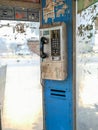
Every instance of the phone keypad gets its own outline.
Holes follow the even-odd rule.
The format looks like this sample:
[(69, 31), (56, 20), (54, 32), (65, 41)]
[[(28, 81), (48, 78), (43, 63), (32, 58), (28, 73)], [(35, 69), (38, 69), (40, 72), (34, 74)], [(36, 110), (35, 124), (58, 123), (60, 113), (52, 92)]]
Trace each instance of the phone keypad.
[(51, 55), (54, 56), (60, 56), (60, 39), (51, 39)]

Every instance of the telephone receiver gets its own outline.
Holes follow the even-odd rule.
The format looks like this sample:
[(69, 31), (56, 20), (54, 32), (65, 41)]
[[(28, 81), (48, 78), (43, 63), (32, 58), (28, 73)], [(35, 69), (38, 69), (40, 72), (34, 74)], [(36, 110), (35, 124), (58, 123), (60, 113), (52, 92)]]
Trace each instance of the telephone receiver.
[(46, 58), (48, 56), (44, 51), (44, 44), (47, 44), (48, 43), (48, 39), (45, 37), (41, 37), (40, 42), (40, 57), (42, 58)]

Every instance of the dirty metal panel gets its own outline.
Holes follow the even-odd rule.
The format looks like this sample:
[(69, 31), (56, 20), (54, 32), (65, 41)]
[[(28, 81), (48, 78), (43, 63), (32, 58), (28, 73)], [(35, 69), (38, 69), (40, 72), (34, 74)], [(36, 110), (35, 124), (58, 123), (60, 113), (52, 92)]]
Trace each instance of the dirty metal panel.
[[(67, 78), (67, 49), (66, 49), (67, 44), (66, 40), (67, 42), (66, 33), (66, 25), (64, 22), (61, 24), (55, 24), (49, 27), (49, 25), (45, 25), (48, 27), (43, 26), (43, 28), (40, 27), (40, 36), (41, 34), (40, 39), (42, 36), (47, 38), (48, 39), (49, 39), (48, 43), (44, 45), (44, 51), (48, 56), (45, 58), (40, 59), (43, 61), (41, 61), (42, 67), (42, 78), (44, 79), (61, 80), (65, 80), (63, 79)], [(41, 44), (40, 47), (41, 49)]]
[(0, 6), (0, 18), (1, 20), (6, 19), (13, 20), (14, 18), (14, 8), (12, 7), (4, 6)]
[(60, 80), (64, 80), (65, 78), (66, 76), (67, 78), (67, 72), (65, 72), (65, 64), (63, 62), (59, 62), (58, 64), (58, 62), (46, 63), (43, 62), (42, 65), (42, 77), (43, 79), (47, 79)]

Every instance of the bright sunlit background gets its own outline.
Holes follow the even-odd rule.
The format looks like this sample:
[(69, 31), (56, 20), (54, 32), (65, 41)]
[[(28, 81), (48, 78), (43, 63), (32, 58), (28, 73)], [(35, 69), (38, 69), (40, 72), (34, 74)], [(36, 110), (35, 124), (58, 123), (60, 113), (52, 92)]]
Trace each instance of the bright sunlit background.
[(77, 92), (76, 90), (77, 98), (77, 130), (98, 130), (98, 2), (97, 2), (86, 9), (77, 14), (77, 34), (76, 53), (76, 76)]
[(34, 41), (39, 41), (39, 23), (26, 22), (16, 21), (6, 21), (2, 20), (4, 21), (0, 21), (0, 63), (3, 64), (7, 64), (6, 82), (5, 89), (5, 93), (3, 109), (3, 118), (2, 116), (3, 123), (2, 128), (3, 126), (3, 130), (41, 130), (43, 127), (42, 120), (43, 122), (42, 115), (42, 88), (40, 84), (40, 57), (32, 51), (29, 49), (28, 44), (29, 41), (34, 43)]

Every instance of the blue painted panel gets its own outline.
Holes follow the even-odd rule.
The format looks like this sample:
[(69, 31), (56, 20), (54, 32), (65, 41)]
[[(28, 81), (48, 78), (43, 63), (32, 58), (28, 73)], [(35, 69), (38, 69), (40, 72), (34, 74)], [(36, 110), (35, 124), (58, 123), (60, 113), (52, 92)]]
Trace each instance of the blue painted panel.
[[(72, 10), (71, 12), (72, 6), (72, 0), (49, 0), (51, 1), (47, 0), (42, 0), (43, 14), (44, 17), (43, 18), (42, 23), (44, 24), (48, 23), (49, 24), (53, 22), (60, 22), (64, 21), (69, 23), (70, 20), (71, 22), (72, 14)], [(48, 17), (47, 21), (45, 21), (45, 17), (46, 13), (44, 13), (44, 9), (46, 8), (50, 10), (51, 8), (50, 3), (53, 3), (51, 4), (55, 6), (52, 6), (52, 10), (54, 7), (54, 12), (53, 10), (49, 12), (49, 13), (53, 11), (54, 13), (53, 17), (50, 16), (50, 14), (46, 17)], [(49, 9), (48, 7), (49, 5)]]
[[(72, 87), (72, 73), (73, 75), (72, 68), (72, 0), (61, 0), (59, 1), (63, 1), (63, 3), (66, 7), (66, 4), (68, 8), (64, 10), (63, 14), (62, 16), (62, 12), (59, 16), (59, 18), (55, 13), (61, 9), (63, 5), (62, 4), (58, 6), (54, 7), (54, 16), (52, 19), (51, 17), (45, 18), (43, 17), (42, 24), (50, 24), (53, 22), (65, 22), (67, 25), (67, 40), (68, 60), (68, 78), (63, 81), (45, 80), (44, 79), (44, 84), (45, 84), (43, 89), (44, 93), (44, 99), (45, 117), (45, 125), (46, 129), (44, 130), (73, 130), (73, 101), (72, 96), (73, 98)], [(46, 3), (50, 2), (50, 1), (55, 3), (55, 2), (59, 0), (43, 0), (42, 0), (43, 14), (43, 16), (45, 16), (45, 14), (44, 10), (47, 6), (46, 7)]]
[(46, 130), (66, 130), (64, 129), (69, 130), (70, 128), (71, 126), (72, 128), (71, 123), (69, 118), (70, 113), (70, 109), (69, 102), (59, 99), (55, 99), (52, 98), (48, 99), (49, 104), (47, 104), (47, 108), (46, 111), (48, 120), (46, 118), (47, 123), (46, 128)]

